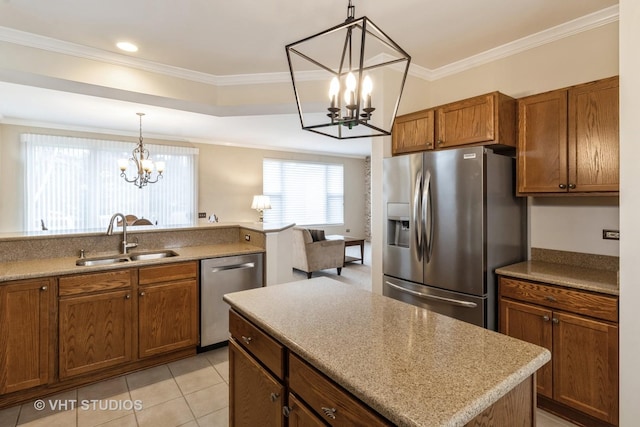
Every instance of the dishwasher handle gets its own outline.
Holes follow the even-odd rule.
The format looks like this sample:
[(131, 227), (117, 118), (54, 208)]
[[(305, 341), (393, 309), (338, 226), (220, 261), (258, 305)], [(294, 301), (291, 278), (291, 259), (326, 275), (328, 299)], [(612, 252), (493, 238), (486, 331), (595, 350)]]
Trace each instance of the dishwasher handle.
[(251, 268), (255, 268), (255, 263), (253, 262), (248, 262), (246, 263), (238, 264), (221, 266), (217, 267), (212, 267), (210, 271), (214, 273), (217, 272), (231, 270), (246, 269)]

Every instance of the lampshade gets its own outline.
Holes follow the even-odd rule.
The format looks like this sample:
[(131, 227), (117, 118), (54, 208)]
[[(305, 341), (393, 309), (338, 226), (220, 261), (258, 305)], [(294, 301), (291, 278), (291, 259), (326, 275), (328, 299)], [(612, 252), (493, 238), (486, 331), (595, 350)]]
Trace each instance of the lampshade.
[(271, 206), (269, 196), (259, 195), (254, 195), (251, 207), (252, 209), (261, 210), (267, 209), (271, 209)]
[[(366, 17), (354, 19), (354, 7), (349, 0), (346, 22), (286, 46), (286, 52), (302, 129), (340, 139), (390, 135), (410, 63), (410, 56), (370, 20)], [(318, 93), (328, 94), (321, 98)]]

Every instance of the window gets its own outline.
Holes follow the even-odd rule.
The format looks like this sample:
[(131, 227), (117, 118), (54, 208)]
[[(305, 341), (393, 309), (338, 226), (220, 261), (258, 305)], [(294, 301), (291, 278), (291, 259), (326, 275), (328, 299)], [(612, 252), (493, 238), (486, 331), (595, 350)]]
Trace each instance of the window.
[(343, 164), (305, 162), (274, 159), (263, 159), (263, 194), (270, 197), (272, 209), (264, 211), (265, 222), (290, 223), (294, 222), (299, 225), (325, 225), (342, 224), (344, 220), (344, 195)]
[(196, 170), (198, 150), (193, 148), (146, 144), (154, 161), (166, 161), (166, 170), (162, 179), (141, 189), (121, 179), (117, 159), (131, 157), (131, 151), (136, 147), (134, 143), (48, 135), (22, 134), (21, 139), (23, 146), (25, 178), (25, 230), (30, 231), (41, 229), (41, 221), (50, 230), (71, 230), (106, 229), (109, 220), (114, 213), (131, 214), (149, 219), (155, 224), (166, 226), (171, 225), (194, 224), (196, 216)]

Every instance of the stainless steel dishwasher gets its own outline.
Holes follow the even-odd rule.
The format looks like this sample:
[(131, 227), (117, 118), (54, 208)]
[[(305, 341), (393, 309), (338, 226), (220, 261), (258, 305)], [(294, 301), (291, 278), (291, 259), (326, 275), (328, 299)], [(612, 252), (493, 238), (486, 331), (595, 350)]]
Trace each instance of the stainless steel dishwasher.
[(263, 286), (263, 253), (213, 258), (201, 260), (200, 267), (200, 314), (201, 328), (200, 349), (228, 341), (228, 313), (229, 307), (223, 300), (224, 294)]

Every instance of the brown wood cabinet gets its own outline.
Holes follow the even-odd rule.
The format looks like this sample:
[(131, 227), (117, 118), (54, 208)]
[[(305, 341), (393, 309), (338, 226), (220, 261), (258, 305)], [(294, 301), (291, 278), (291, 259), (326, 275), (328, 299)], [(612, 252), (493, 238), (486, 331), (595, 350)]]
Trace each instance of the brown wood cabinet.
[(547, 401), (551, 406), (547, 408), (580, 422), (588, 422), (589, 418), (576, 418), (581, 413), (591, 417), (591, 423), (597, 423), (594, 419), (604, 421), (605, 425), (618, 425), (618, 320), (617, 297), (592, 293), (524, 280), (500, 277), (499, 281), (500, 293), (500, 332), (548, 348), (552, 354), (552, 361), (539, 370), (537, 376), (539, 396), (544, 396), (539, 401), (540, 406), (547, 407)]
[(619, 191), (619, 93), (618, 76), (518, 99), (518, 129), (517, 166), (518, 194), (524, 195), (547, 194), (595, 194), (612, 195)]
[(435, 109), (428, 109), (400, 116), (395, 119), (392, 136), (392, 151), (394, 155), (415, 152), (430, 150), (435, 147)]
[(46, 384), (50, 381), (54, 370), (50, 368), (52, 338), (50, 330), (53, 320), (52, 316), (55, 296), (55, 281), (48, 279), (18, 281), (0, 285), (0, 360), (0, 394), (10, 393)]
[(392, 137), (392, 151), (393, 155), (437, 149), (442, 149), (470, 145), (498, 145), (502, 147), (516, 147), (516, 103), (514, 99), (499, 92), (494, 92), (478, 96), (429, 109), (396, 117)]
[(115, 272), (87, 274), (59, 278), (59, 350), (58, 354), (59, 378), (63, 379), (96, 371), (130, 362), (133, 358), (133, 310), (132, 297), (135, 274), (134, 270), (119, 270)]
[(138, 305), (138, 344), (139, 357), (143, 358), (184, 348), (197, 345), (199, 338), (198, 326), (199, 322), (197, 268), (197, 263), (193, 262), (141, 268), (139, 272)]

